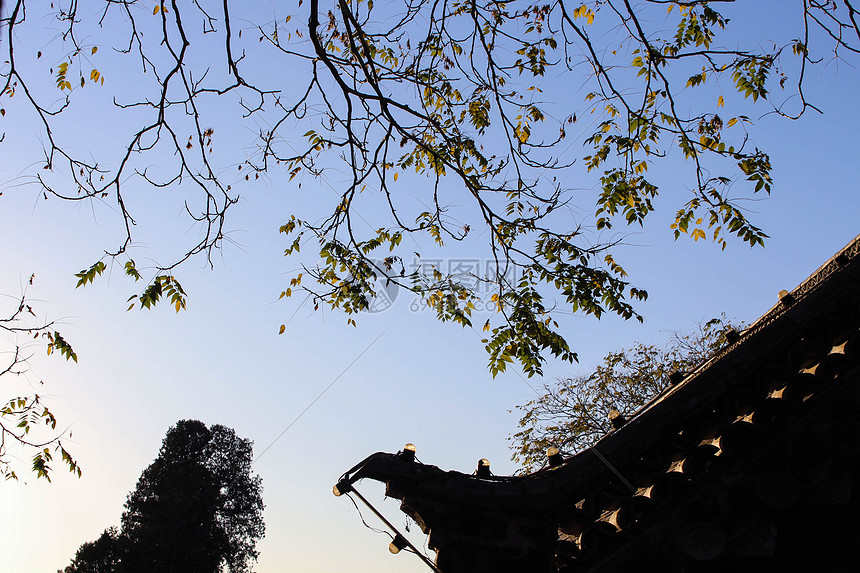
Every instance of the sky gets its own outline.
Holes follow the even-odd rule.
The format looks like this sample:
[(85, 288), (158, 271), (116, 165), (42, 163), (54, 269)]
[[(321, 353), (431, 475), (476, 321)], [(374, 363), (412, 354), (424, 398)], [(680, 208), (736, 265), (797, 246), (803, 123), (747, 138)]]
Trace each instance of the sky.
[[(32, 345), (31, 373), (22, 382), (24, 392), (39, 391), (74, 437), (66, 443), (84, 470), (77, 480), (58, 466), (52, 484), (28, 476), (26, 457), (18, 468), (21, 481), (0, 484), (0, 552), (9, 571), (54, 571), (65, 566), (81, 543), (96, 539), (103, 529), (119, 523), (124, 500), (147, 465), (153, 461), (167, 428), (181, 418), (226, 425), (255, 442), (255, 470), (263, 479), (267, 535), (259, 544), (258, 572), (414, 572), (427, 570), (417, 557), (387, 552), (388, 537), (363, 526), (382, 527), (369, 512), (331, 494), (331, 487), (342, 473), (374, 451), (395, 452), (411, 441), (421, 462), (470, 473), (481, 458), (488, 458), (495, 475), (515, 472), (506, 438), (517, 430), (516, 406), (534, 397), (545, 381), (589, 372), (604, 354), (638, 341), (656, 343), (720, 314), (750, 323), (776, 303), (778, 290), (793, 288), (857, 234), (860, 203), (856, 173), (860, 119), (857, 70), (846, 63), (829, 62), (809, 71), (807, 95), (825, 114), (810, 113), (794, 123), (770, 115), (757, 120), (756, 144), (771, 153), (775, 180), (772, 196), (748, 204), (758, 223), (771, 237), (764, 248), (752, 249), (733, 240), (724, 252), (716, 244), (673, 240), (669, 226), (677, 206), (668, 195), (644, 230), (630, 229), (615, 256), (650, 297), (638, 307), (646, 322), (563, 316), (564, 333), (581, 358), (577, 365), (548, 361), (543, 378), (527, 378), (513, 369), (492, 379), (479, 331), (439, 322), (403, 291), (388, 310), (359, 317), (357, 328), (346, 324), (346, 316), (276, 299), (298, 267), (298, 261), (282, 256), (286, 241), (276, 232), (290, 212), (317, 194), (333, 194), (340, 181), (336, 171), (319, 180), (304, 179), (301, 193), (278, 174), (247, 185), (229, 223), (230, 240), (216, 256), (212, 270), (201, 259), (188, 262), (179, 275), (190, 297), (187, 310), (175, 315), (169, 308), (127, 312), (126, 298), (135, 291), (117, 266), (94, 284), (76, 290), (74, 274), (93, 262), (116, 235), (116, 223), (107, 205), (45, 201), (25, 177), (39, 159), (39, 140), (26, 117), (8, 113), (0, 127), (12, 135), (0, 148), (0, 297), (17, 297), (24, 289), (40, 316), (55, 320), (80, 357), (77, 365), (44, 355), (43, 346)], [(142, 237), (133, 254), (139, 262), (154, 260), (191, 232), (173, 195), (141, 187), (135, 191)], [(106, 106), (76, 107), (67, 128), (81, 132), (73, 144), (96, 155), (113, 142), (93, 136), (106, 123), (123, 120)], [(357, 488), (399, 528), (406, 522), (395, 501), (384, 500), (381, 485), (361, 482)], [(654, 175), (668, 182), (685, 176), (668, 160)], [(122, 81), (122, 70), (107, 68), (107, 82)], [(426, 542), (413, 524), (410, 536), (419, 547)], [(751, 32), (743, 27), (756, 17), (736, 22), (738, 36)], [(229, 148), (230, 137), (215, 143)], [(261, 2), (260, 12), (276, 8)]]

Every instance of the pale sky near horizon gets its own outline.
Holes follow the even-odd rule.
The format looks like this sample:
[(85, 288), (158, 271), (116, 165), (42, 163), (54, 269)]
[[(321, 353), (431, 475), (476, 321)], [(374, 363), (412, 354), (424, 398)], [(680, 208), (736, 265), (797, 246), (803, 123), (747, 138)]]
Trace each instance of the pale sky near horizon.
[[(353, 504), (330, 493), (340, 474), (374, 451), (398, 451), (407, 441), (416, 444), (420, 461), (470, 474), (480, 458), (488, 458), (496, 475), (516, 472), (506, 438), (517, 430), (515, 406), (532, 398), (545, 380), (588, 372), (605, 353), (639, 341), (657, 343), (721, 313), (749, 324), (776, 303), (778, 290), (793, 288), (859, 232), (860, 194), (857, 174), (860, 120), (858, 69), (835, 62), (809, 71), (807, 95), (825, 114), (809, 113), (794, 123), (770, 116), (757, 120), (756, 144), (771, 153), (775, 180), (772, 196), (748, 205), (757, 222), (771, 237), (762, 250), (731, 241), (723, 253), (715, 244), (672, 239), (669, 228), (679, 196), (661, 198), (646, 230), (631, 229), (616, 254), (636, 283), (649, 291), (649, 300), (638, 307), (646, 323), (567, 316), (562, 322), (570, 344), (580, 353), (580, 364), (547, 363), (543, 380), (510, 371), (492, 380), (479, 332), (439, 322), (403, 291), (385, 312), (359, 317), (357, 329), (336, 312), (320, 312), (276, 299), (299, 264), (282, 256), (286, 241), (276, 233), (294, 202), (304, 201), (280, 174), (247, 186), (230, 222), (231, 240), (217, 256), (214, 271), (194, 260), (178, 273), (190, 297), (187, 311), (176, 315), (168, 308), (126, 312), (126, 298), (135, 290), (117, 267), (94, 285), (74, 290), (74, 274), (92, 262), (116, 229), (107, 209), (44, 199), (32, 186), (18, 185), (29, 166), (40, 159), (34, 135), (26, 148), (0, 144), (0, 294), (15, 297), (26, 287), (40, 316), (57, 319), (80, 357), (77, 365), (44, 356), (43, 346), (34, 346), (33, 372), (24, 385), (46, 395), (62, 426), (74, 430), (68, 447), (81, 463), (84, 477), (75, 480), (58, 466), (51, 485), (30, 477), (26, 458), (17, 468), (22, 481), (0, 483), (0, 550), (4, 572), (51, 572), (66, 566), (77, 548), (120, 520), (122, 505), (143, 469), (154, 459), (167, 428), (181, 418), (223, 424), (255, 442), (256, 470), (263, 478), (267, 536), (259, 545), (258, 573), (416, 572), (428, 570), (415, 556), (388, 554), (388, 537), (365, 528)], [(172, 229), (169, 241), (189, 230), (178, 209), (143, 209), (142, 221)], [(357, 487), (400, 528), (406, 522), (395, 501), (383, 502), (382, 487), (363, 482)], [(153, 233), (134, 252), (139, 262), (161, 255), (161, 238)], [(28, 130), (7, 113), (0, 126), (27, 141)], [(652, 168), (668, 188), (679, 179), (668, 164)], [(304, 180), (305, 193), (332, 193), (327, 181)], [(382, 527), (366, 509), (362, 514), (370, 526)], [(84, 131), (93, 112), (80, 110)], [(287, 322), (286, 333), (278, 337), (278, 325)], [(425, 543), (413, 525), (413, 541)]]

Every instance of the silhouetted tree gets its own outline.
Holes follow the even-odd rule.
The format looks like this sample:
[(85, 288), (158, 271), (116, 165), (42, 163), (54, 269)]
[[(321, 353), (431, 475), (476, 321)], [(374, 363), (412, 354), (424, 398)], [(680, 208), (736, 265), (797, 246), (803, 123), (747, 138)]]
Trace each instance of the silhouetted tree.
[[(142, 474), (126, 502), (119, 534), (103, 541), (107, 532), (98, 541), (82, 546), (66, 573), (100, 573), (104, 571), (123, 573), (150, 573), (172, 571), (187, 573), (247, 572), (257, 556), (256, 543), (264, 534), (265, 528), (262, 517), (261, 478), (251, 474), (252, 442), (238, 437), (233, 430), (219, 425), (208, 427), (200, 421), (184, 420), (169, 429), (157, 458)], [(111, 569), (102, 569), (103, 563)]]
[(118, 571), (119, 560), (121, 552), (119, 541), (119, 530), (115, 527), (110, 527), (104, 531), (96, 541), (84, 543), (78, 550), (71, 564), (59, 573), (113, 573)]

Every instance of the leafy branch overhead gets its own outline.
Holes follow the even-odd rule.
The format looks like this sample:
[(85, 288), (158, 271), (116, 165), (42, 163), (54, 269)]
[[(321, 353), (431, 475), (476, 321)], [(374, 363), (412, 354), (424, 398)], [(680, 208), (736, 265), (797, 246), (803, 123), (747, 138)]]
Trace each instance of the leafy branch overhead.
[[(815, 108), (803, 92), (808, 70), (828, 54), (856, 63), (860, 38), (853, 1), (796, 0), (795, 32), (767, 28), (769, 21), (756, 22), (761, 37), (737, 32), (732, 21), (750, 19), (755, 1), (584, 0), (547, 3), (461, 0), (441, 4), (424, 0), (377, 5), (369, 0), (306, 0), (291, 13), (258, 14), (242, 5), (242, 23), (234, 19), (235, 2), (163, 3), (137, 11), (143, 0), (115, 0), (88, 14), (75, 2), (40, 5), (14, 0), (2, 16), (4, 59), (0, 108), (34, 111), (45, 142), (45, 162), (33, 176), (45, 198), (110, 201), (121, 217), (126, 235), (77, 278), (79, 287), (91, 283), (116, 259), (134, 281), (143, 278), (129, 255), (136, 222), (129, 180), (177, 192), (196, 233), (181, 253), (146, 270), (154, 279), (132, 299), (147, 309), (166, 298), (178, 311), (186, 302), (174, 270), (193, 256), (211, 257), (224, 242), (228, 215), (243, 189), (261, 177), (298, 189), (312, 177), (332, 185), (335, 195), (316, 194), (313, 206), (288, 215), (282, 227), (288, 256), (297, 257), (310, 241), (322, 261), (296, 272), (282, 297), (303, 293), (315, 306), (341, 309), (351, 323), (369, 307), (381, 283), (418, 293), (440, 320), (470, 326), (478, 297), (490, 294), (498, 309), (485, 330), (493, 375), (516, 361), (529, 375), (539, 373), (547, 356), (576, 359), (555, 320), (558, 311), (641, 319), (634, 305), (648, 296), (626, 274), (616, 248), (627, 225), (643, 226), (655, 210), (669, 208), (673, 236), (714, 241), (725, 249), (731, 237), (751, 246), (762, 245), (767, 236), (742, 207), (744, 201), (774, 190), (770, 155), (755, 145), (753, 117), (771, 112), (792, 120)], [(61, 118), (102, 90), (110, 90), (117, 113), (131, 120), (120, 145), (98, 161), (78, 155), (56, 127)], [(464, 279), (429, 262), (416, 270), (407, 264), (415, 251), (433, 250), (422, 262), (458, 252), (458, 243), (494, 263), (490, 272)], [(31, 55), (24, 31), (45, 34), (37, 25), (47, 14), (60, 29), (58, 39)], [(216, 147), (216, 129), (232, 121), (253, 127), (254, 140)], [(669, 182), (653, 174), (654, 165), (669, 162), (673, 167)], [(56, 87), (42, 89), (45, 59)], [(330, 173), (345, 174), (332, 184)]]
[[(157, 274), (142, 293), (130, 296), (127, 302), (131, 302), (128, 311), (135, 307), (135, 301), (139, 302), (140, 308), (152, 309), (163, 297), (168, 300), (177, 312), (186, 308), (187, 302), (187, 295), (176, 278), (169, 274)], [(104, 262), (100, 260), (95, 263), (88, 269), (83, 270), (75, 274), (78, 279), (76, 287), (85, 286), (103, 273), (107, 267)], [(136, 267), (134, 260), (128, 259), (124, 266), (126, 275), (139, 282), (143, 277)]]
[[(57, 432), (57, 419), (40, 394), (14, 395), (18, 391), (30, 392), (32, 383), (21, 384), (31, 377), (30, 362), (33, 358), (31, 346), (35, 341), (46, 342), (47, 355), (55, 353), (69, 361), (77, 362), (77, 355), (72, 347), (56, 329), (53, 322), (40, 320), (26, 296), (22, 295), (14, 306), (0, 317), (0, 349), (5, 358), (0, 367), (0, 381), (3, 385), (5, 395), (0, 403), (0, 476), (4, 479), (18, 479), (13, 460), (23, 454), (31, 458), (31, 470), (36, 477), (51, 481), (55, 456), (59, 457), (59, 462), (75, 475), (81, 476), (81, 468), (63, 444), (63, 440), (72, 436), (70, 431)], [(30, 276), (29, 285), (33, 284), (34, 276)]]

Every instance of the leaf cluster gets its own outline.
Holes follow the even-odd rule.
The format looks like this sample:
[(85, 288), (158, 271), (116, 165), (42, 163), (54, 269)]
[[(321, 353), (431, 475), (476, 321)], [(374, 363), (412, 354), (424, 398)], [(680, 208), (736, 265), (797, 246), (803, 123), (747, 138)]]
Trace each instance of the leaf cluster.
[[(57, 419), (39, 393), (9, 397), (4, 397), (0, 403), (0, 476), (4, 479), (19, 479), (11, 459), (18, 457), (13, 453), (19, 450), (27, 453), (31, 460), (31, 469), (36, 478), (43, 478), (50, 482), (54, 469), (52, 465), (55, 456), (59, 457), (60, 464), (79, 477), (82, 469), (63, 445), (63, 439), (71, 437), (71, 431), (57, 432)], [(29, 348), (22, 340), (47, 340), (46, 349), (48, 356), (54, 353), (76, 363), (77, 354), (51, 321), (39, 320), (36, 312), (27, 300), (26, 294), (22, 294), (11, 311), (0, 319), (0, 333), (3, 337), (0, 343), (4, 349), (4, 355), (9, 357), (0, 366), (0, 383), (7, 387), (5, 392), (10, 392), (15, 379), (29, 376), (29, 361), (33, 358)], [(30, 276), (29, 285), (33, 284), (34, 276)]]

